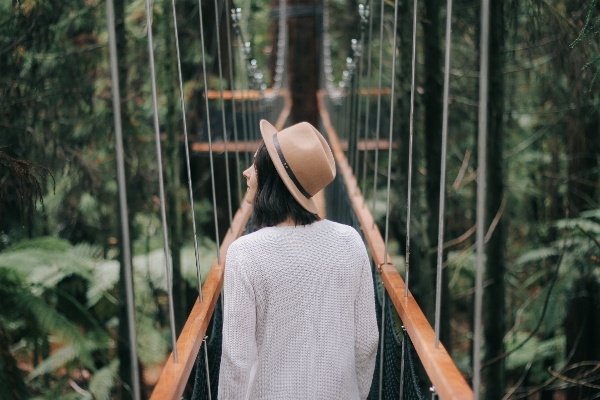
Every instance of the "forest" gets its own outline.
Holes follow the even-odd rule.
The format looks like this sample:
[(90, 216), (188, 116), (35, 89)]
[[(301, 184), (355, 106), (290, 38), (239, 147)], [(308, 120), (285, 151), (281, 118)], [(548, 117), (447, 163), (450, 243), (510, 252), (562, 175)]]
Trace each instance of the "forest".
[[(97, 0), (0, 0), (0, 399), (132, 399), (127, 316), (124, 253), (119, 204), (106, 1)], [(496, 0), (491, 2), (490, 35), (484, 296), (483, 300), (482, 399), (600, 399), (600, 13), (599, 0)], [(449, 91), (441, 339), (468, 383), (473, 377), (474, 290), (481, 7), (479, 0), (454, 0), (451, 38), (445, 37), (446, 3), (438, 0), (397, 0), (397, 27), (394, 33), (394, 0), (368, 1), (375, 27), (361, 46), (373, 58), (368, 88), (364, 67), (362, 86), (376, 92), (379, 65), (384, 89), (395, 83), (394, 97), (382, 93), (382, 112), (377, 114), (376, 96), (360, 96), (361, 119), (369, 109), (368, 135), (393, 133), (392, 159), (383, 150), (376, 162), (372, 152), (364, 151), (366, 173), (358, 180), (381, 232), (385, 230), (386, 169), (391, 165), (389, 227), (391, 260), (404, 276), (411, 94), (413, 3), (417, 5), (411, 237), (411, 292), (433, 326), (441, 169), (445, 41), (451, 40)], [(183, 131), (185, 121), (192, 145), (206, 143), (212, 129), (213, 144), (232, 138), (233, 107), (212, 99), (205, 109), (205, 90), (249, 88), (241, 54), (255, 61), (267, 87), (273, 87), (277, 73), (278, 1), (254, 0), (176, 1), (154, 0), (151, 9), (169, 251), (171, 257), (176, 332), (180, 332), (198, 295), (192, 223), (195, 218), (202, 276), (206, 276), (241, 198), (245, 182), (232, 155), (215, 154), (215, 173), (211, 175), (207, 153), (191, 147), (191, 177), (187, 174)], [(138, 358), (143, 398), (148, 398), (172, 349), (152, 97), (145, 0), (114, 0), (128, 211), (127, 224), (131, 238)], [(288, 34), (289, 68), (296, 74), (300, 65), (311, 73), (301, 85), (326, 89), (321, 55), (315, 64), (300, 57), (308, 37), (322, 56), (324, 33), (329, 35), (333, 81), (343, 81), (348, 57), (357, 57), (350, 38), (360, 38), (359, 0), (291, 0), (288, 5), (311, 7), (313, 17), (291, 16)], [(294, 103), (290, 120), (302, 119), (313, 104)], [(230, 9), (241, 7), (239, 26), (231, 24)], [(330, 15), (327, 33), (323, 29), (323, 6)], [(172, 4), (176, 7), (177, 44), (175, 39)], [(178, 85), (178, 48), (183, 90)], [(188, 177), (195, 201), (190, 204)], [(186, 102), (184, 118), (179, 96)], [(246, 165), (251, 153), (241, 155)], [(231, 49), (223, 38), (231, 36)]]

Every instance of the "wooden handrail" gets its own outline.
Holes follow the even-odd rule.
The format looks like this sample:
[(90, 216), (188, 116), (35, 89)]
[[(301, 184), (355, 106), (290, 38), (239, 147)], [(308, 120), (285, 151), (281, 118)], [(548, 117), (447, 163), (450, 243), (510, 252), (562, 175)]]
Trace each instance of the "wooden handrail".
[[(388, 150), (388, 141), (380, 138), (378, 146), (375, 140), (369, 139), (371, 140), (359, 140), (357, 144), (359, 151), (373, 151), (377, 148), (380, 150)], [(255, 152), (258, 148), (260, 141), (251, 141), (245, 142), (238, 142), (237, 148), (238, 152)], [(191, 150), (196, 153), (208, 153), (210, 149), (209, 142), (195, 142), (191, 144)], [(218, 142), (212, 141), (212, 149), (213, 153), (222, 154), (225, 150), (224, 142), (220, 141)], [(228, 140), (227, 147), (229, 154), (233, 154), (236, 150), (236, 143)], [(340, 145), (344, 151), (348, 149), (348, 140), (340, 140)], [(397, 148), (397, 144), (393, 144), (393, 148)]]
[[(223, 90), (223, 96), (224, 100), (231, 100), (233, 96), (236, 100), (247, 99), (261, 99), (261, 94), (259, 90), (251, 89), (247, 90)], [(209, 99), (220, 99), (221, 93), (219, 90), (208, 90), (207, 93)], [(289, 96), (289, 92), (285, 89), (280, 89), (277, 97)], [(267, 89), (264, 94), (268, 96), (272, 95), (273, 91), (272, 89)]]
[(391, 257), (387, 256), (388, 264), (384, 264), (385, 244), (369, 210), (365, 205), (362, 195), (341, 146), (335, 130), (331, 123), (328, 113), (324, 104), (324, 93), (320, 92), (318, 96), (319, 108), (322, 121), (329, 138), (332, 151), (342, 174), (355, 212), (361, 225), (362, 230), (386, 289), (403, 323), (428, 376), (442, 400), (469, 400), (474, 398), (472, 390), (469, 386), (442, 344), (435, 348), (434, 343), (434, 331), (410, 292), (408, 297), (404, 297), (405, 283), (391, 262)]

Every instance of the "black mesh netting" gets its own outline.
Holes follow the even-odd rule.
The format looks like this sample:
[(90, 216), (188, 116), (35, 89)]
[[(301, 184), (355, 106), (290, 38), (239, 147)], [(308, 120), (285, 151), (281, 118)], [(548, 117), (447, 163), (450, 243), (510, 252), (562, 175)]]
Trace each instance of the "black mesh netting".
[[(222, 344), (222, 330), (223, 320), (222, 297), (220, 296), (216, 304), (211, 321), (207, 330), (207, 339), (206, 344), (207, 348), (210, 382), (210, 391), (212, 395), (212, 399), (217, 399), (218, 386)], [(209, 399), (209, 393), (206, 376), (206, 369), (204, 343), (203, 343), (196, 360), (195, 369), (194, 385), (193, 389), (192, 400), (202, 400)]]
[[(400, 399), (400, 384), (401, 376), (404, 375), (403, 382), (403, 394), (402, 399), (409, 400), (418, 400), (425, 399), (421, 391), (419, 380), (414, 367), (414, 350), (411, 342), (406, 332), (399, 331), (396, 325), (395, 317), (391, 300), (385, 289), (383, 294), (378, 290), (377, 277), (374, 272), (374, 278), (376, 293), (376, 304), (378, 325), (381, 333), (381, 309), (382, 297), (385, 296), (385, 317), (383, 379), (382, 380), (382, 399)], [(376, 364), (371, 388), (368, 399), (373, 400), (379, 399), (380, 363), (380, 346), (377, 353)], [(404, 371), (402, 375), (402, 343), (405, 339), (404, 360)]]

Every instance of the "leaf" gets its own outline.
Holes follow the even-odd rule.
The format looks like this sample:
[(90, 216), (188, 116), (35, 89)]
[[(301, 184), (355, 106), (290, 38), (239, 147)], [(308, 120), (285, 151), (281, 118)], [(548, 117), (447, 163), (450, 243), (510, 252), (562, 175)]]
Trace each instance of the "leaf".
[(560, 229), (568, 228), (566, 229), (574, 230), (581, 233), (578, 226), (588, 232), (598, 235), (600, 235), (600, 223), (595, 222), (589, 219), (581, 218), (576, 218), (567, 220), (565, 219), (556, 221), (554, 225)]
[(60, 252), (65, 252), (71, 248), (71, 244), (67, 240), (55, 237), (47, 236), (38, 237), (29, 239), (25, 239), (20, 241), (9, 248), (4, 253), (30, 249), (43, 250), (53, 251)]
[(115, 386), (116, 382), (119, 364), (119, 360), (116, 358), (106, 366), (97, 371), (92, 377), (89, 383), (89, 391), (95, 400), (109, 400), (112, 388)]
[(519, 266), (534, 262), (537, 262), (549, 257), (557, 256), (560, 254), (556, 248), (540, 248), (542, 249), (537, 249), (529, 251), (520, 256), (514, 263), (515, 266)]
[[(512, 353), (507, 357), (506, 364), (506, 369), (511, 370), (525, 366), (530, 362), (533, 357), (537, 356), (537, 349), (539, 345), (539, 339), (536, 337), (532, 337), (529, 341), (524, 344), (520, 349)], [(527, 338), (528, 334), (527, 332), (519, 332), (514, 337), (514, 339), (506, 343), (506, 347), (509, 352)]]

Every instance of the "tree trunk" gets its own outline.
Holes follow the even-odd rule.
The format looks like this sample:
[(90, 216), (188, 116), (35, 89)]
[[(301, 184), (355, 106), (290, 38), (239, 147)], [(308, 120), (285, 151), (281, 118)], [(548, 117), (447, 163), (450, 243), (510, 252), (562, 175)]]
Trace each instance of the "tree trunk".
[[(504, 197), (503, 168), (504, 88), (503, 54), (504, 42), (504, 1), (491, 2), (490, 18), (488, 128), (487, 159), (486, 227), (490, 227), (492, 221), (498, 212)], [(492, 283), (484, 290), (484, 348), (485, 360), (489, 360), (503, 353), (504, 349), (503, 339), (506, 331), (505, 310), (505, 290), (504, 277), (506, 268), (504, 258), (505, 240), (504, 221), (500, 219), (485, 249), (487, 263), (486, 278)], [(505, 392), (505, 378), (504, 359), (490, 365), (485, 371), (485, 398), (489, 400), (502, 398)]]
[[(567, 126), (568, 181), (567, 186), (568, 218), (577, 218), (583, 212), (597, 207), (597, 184), (599, 180), (598, 166), (600, 151), (600, 119), (598, 106), (577, 108), (566, 115)], [(569, 365), (600, 359), (600, 346), (598, 342), (600, 331), (600, 307), (598, 301), (600, 297), (600, 286), (590, 267), (585, 260), (580, 260), (574, 273), (578, 275), (573, 285), (573, 295), (567, 307), (568, 312), (564, 324), (566, 339), (565, 357), (570, 357)], [(567, 65), (569, 86), (582, 103), (589, 101), (588, 96), (593, 94), (587, 86), (587, 82), (582, 82), (580, 66), (589, 60), (581, 58), (589, 56), (584, 53), (577, 63), (572, 62)], [(588, 398), (600, 391), (580, 384), (567, 389), (566, 398), (569, 400), (578, 400)], [(581, 13), (587, 2), (583, 1), (572, 1), (567, 3), (566, 15), (576, 23), (582, 23), (587, 12)], [(584, 367), (571, 370), (568, 375), (578, 381), (585, 377), (581, 374), (590, 368)], [(574, 35), (569, 39), (574, 41)]]
[(440, 15), (441, 2), (434, 0), (424, 0), (424, 14), (422, 19), (424, 48), (424, 85), (423, 101), (426, 175), (427, 235), (422, 246), (426, 255), (424, 265), (411, 269), (411, 276), (413, 292), (424, 313), (431, 323), (433, 323), (434, 313), (436, 265), (436, 254), (429, 254), (428, 250), (437, 244), (438, 227), (437, 218), (439, 207), (439, 194), (441, 161), (442, 101), (442, 57), (439, 13)]
[(17, 400), (27, 398), (27, 390), (25, 382), (23, 378), (23, 372), (18, 368), (17, 363), (10, 350), (11, 343), (0, 318), (0, 387), (4, 389), (0, 390), (5, 400)]
[[(130, 357), (130, 347), (128, 317), (126, 298), (125, 260), (124, 255), (120, 216), (116, 219), (119, 236), (118, 242), (120, 253), (119, 259), (120, 265), (118, 291), (119, 302), (118, 311), (119, 323), (118, 327), (117, 350), (119, 362), (119, 375), (121, 382), (119, 398), (126, 400), (133, 399), (132, 386), (132, 361)], [(127, 37), (125, 23), (125, 0), (114, 0), (115, 20), (115, 31), (116, 37), (120, 93), (121, 99), (126, 98), (127, 94), (128, 63), (127, 56)], [(121, 100), (121, 117), (123, 125), (124, 142), (130, 144), (132, 140), (133, 130), (129, 120), (126, 102)], [(127, 194), (129, 206), (128, 211), (128, 228), (130, 232), (133, 213), (132, 200), (133, 194), (129, 190)], [(126, 179), (130, 175), (126, 167)], [(115, 207), (119, 207), (117, 202), (115, 197)]]
[(317, 102), (317, 93), (319, 81), (319, 71), (320, 65), (318, 40), (321, 34), (318, 29), (321, 25), (317, 13), (317, 7), (321, 5), (320, 0), (290, 0), (289, 7), (293, 10), (293, 6), (313, 6), (314, 13), (309, 16), (294, 16), (293, 12), (288, 18), (289, 46), (288, 73), (288, 80), (293, 104), (291, 112), (292, 124), (306, 121), (317, 127), (319, 116)]

